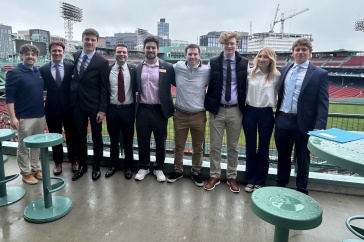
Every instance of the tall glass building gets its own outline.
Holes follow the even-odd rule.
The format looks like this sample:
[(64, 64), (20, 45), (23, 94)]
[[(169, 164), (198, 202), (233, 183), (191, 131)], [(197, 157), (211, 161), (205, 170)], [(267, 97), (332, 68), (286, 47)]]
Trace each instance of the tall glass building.
[(11, 38), (12, 32), (12, 28), (13, 27), (1, 24), (0, 25), (0, 59), (6, 59), (8, 56), (13, 54), (13, 49), (12, 36)]

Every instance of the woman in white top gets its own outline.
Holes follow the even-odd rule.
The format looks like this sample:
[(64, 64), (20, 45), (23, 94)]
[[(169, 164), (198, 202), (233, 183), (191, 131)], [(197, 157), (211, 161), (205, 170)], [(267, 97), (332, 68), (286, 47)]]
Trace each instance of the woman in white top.
[[(251, 193), (254, 189), (258, 189), (265, 184), (265, 181), (268, 173), (269, 165), (269, 145), (274, 126), (274, 121), (273, 110), (276, 106), (276, 87), (281, 73), (276, 68), (276, 55), (274, 50), (269, 47), (263, 47), (258, 53), (253, 61), (254, 67), (248, 71), (247, 86), (246, 108), (243, 115), (243, 126), (246, 142), (246, 175), (247, 185), (244, 190)], [(259, 137), (258, 146), (258, 150), (257, 147), (257, 131)]]

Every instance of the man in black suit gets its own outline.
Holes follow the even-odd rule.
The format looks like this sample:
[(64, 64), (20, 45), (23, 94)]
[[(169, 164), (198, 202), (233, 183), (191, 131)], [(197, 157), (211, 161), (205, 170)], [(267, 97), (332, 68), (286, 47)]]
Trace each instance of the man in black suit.
[(122, 137), (123, 141), (120, 145), (123, 145), (125, 157), (124, 164), (125, 172), (125, 176), (127, 179), (131, 179), (133, 174), (131, 169), (133, 160), (133, 141), (134, 131), (135, 111), (136, 87), (135, 65), (126, 63), (128, 56), (128, 50), (126, 44), (117, 44), (114, 50), (115, 54), (116, 63), (110, 66), (109, 80), (108, 85), (108, 96), (107, 121), (107, 127), (110, 139), (110, 155), (111, 165), (108, 171), (106, 172), (105, 177), (109, 177), (113, 175), (116, 170), (120, 169), (119, 162), (119, 156), (120, 152), (119, 147), (120, 135), (120, 131), (122, 131)]
[(277, 186), (284, 186), (288, 184), (291, 171), (291, 157), (293, 146), (295, 146), (295, 152), (297, 169), (296, 186), (298, 191), (308, 194), (307, 187), (308, 182), (310, 158), (307, 146), (309, 136), (307, 133), (312, 130), (325, 129), (327, 123), (329, 99), (328, 90), (329, 83), (327, 71), (313, 65), (308, 60), (312, 53), (312, 44), (307, 38), (300, 38), (293, 43), (292, 50), (295, 63), (281, 68), (281, 77), (278, 84), (278, 101), (276, 111), (275, 132), (274, 136), (278, 153), (278, 161)]
[(93, 149), (94, 153), (93, 160), (92, 180), (98, 180), (101, 175), (100, 166), (103, 156), (102, 121), (105, 117), (107, 109), (107, 87), (109, 68), (108, 61), (100, 54), (96, 52), (96, 47), (98, 42), (99, 34), (96, 30), (89, 28), (84, 31), (82, 35), (83, 50), (74, 53), (75, 66), (74, 71), (74, 76), (71, 83), (71, 104), (73, 109), (78, 139), (79, 161), (79, 169), (74, 175), (72, 179), (76, 180), (82, 177), (83, 173), (87, 172), (87, 140), (86, 140), (88, 121), (90, 122), (92, 131)]
[[(47, 90), (47, 96), (45, 104), (45, 110), (46, 120), (49, 132), (62, 134), (62, 127), (63, 125), (66, 136), (68, 155), (69, 160), (72, 164), (72, 172), (76, 172), (78, 169), (77, 156), (77, 145), (76, 132), (70, 100), (70, 84), (72, 79), (74, 66), (73, 64), (62, 60), (64, 54), (65, 46), (62, 42), (51, 42), (49, 45), (49, 51), (53, 60), (40, 68), (40, 72), (44, 81), (44, 85)], [(63, 145), (52, 146), (53, 154), (53, 159), (55, 163), (53, 171), (54, 175), (59, 175), (62, 173), (63, 151)]]
[(144, 41), (144, 51), (146, 59), (137, 67), (136, 74), (138, 89), (138, 96), (136, 120), (136, 124), (139, 152), (139, 158), (140, 168), (135, 178), (137, 180), (143, 180), (146, 175), (150, 172), (150, 143), (151, 133), (153, 132), (154, 138), (156, 145), (156, 159), (153, 172), (159, 182), (164, 182), (166, 179), (162, 170), (164, 166), (165, 156), (165, 146), (167, 134), (167, 130), (168, 118), (172, 116), (174, 112), (174, 107), (171, 94), (171, 84), (175, 82), (175, 73), (172, 64), (166, 62), (158, 58), (157, 55), (159, 48), (159, 40), (154, 36), (149, 36)]

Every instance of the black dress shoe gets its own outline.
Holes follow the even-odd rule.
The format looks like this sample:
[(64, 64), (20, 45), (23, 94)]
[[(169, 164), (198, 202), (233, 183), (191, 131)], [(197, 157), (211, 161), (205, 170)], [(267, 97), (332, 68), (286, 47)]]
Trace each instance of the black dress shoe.
[(128, 167), (125, 171), (125, 178), (127, 179), (131, 179), (133, 175), (133, 173), (131, 169), (129, 168)]
[(92, 172), (92, 180), (95, 181), (99, 179), (101, 175), (101, 172), (99, 166), (94, 166)]
[(75, 174), (73, 175), (72, 180), (75, 181), (82, 177), (83, 174), (87, 172), (87, 165), (79, 165), (79, 167)]
[(105, 176), (106, 178), (110, 177), (114, 174), (116, 170), (115, 167), (110, 167), (106, 173)]

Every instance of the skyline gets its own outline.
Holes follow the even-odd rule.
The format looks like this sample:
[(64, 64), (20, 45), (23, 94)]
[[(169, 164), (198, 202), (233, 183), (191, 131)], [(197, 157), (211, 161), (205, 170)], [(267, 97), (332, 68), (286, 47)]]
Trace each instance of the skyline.
[[(242, 1), (234, 4), (223, 4), (216, 0), (196, 2), (188, 0), (179, 3), (163, 0), (154, 5), (141, 2), (128, 2), (127, 5), (115, 0), (110, 0), (107, 5), (101, 2), (95, 2), (91, 4), (85, 0), (69, 0), (68, 3), (83, 9), (83, 22), (74, 24), (73, 40), (81, 40), (81, 35), (83, 30), (90, 27), (95, 28), (102, 37), (111, 36), (115, 33), (134, 32), (136, 28), (146, 29), (152, 34), (157, 34), (157, 23), (161, 18), (165, 18), (170, 27), (170, 38), (174, 40), (186, 40), (190, 42), (199, 44), (199, 36), (204, 35), (211, 31), (236, 31), (249, 32), (252, 25), (252, 33), (268, 32), (278, 4), (280, 4), (280, 10), (277, 15), (277, 19), (281, 18), (281, 13), (285, 13), (285, 17), (289, 15), (290, 10), (308, 8), (309, 10), (285, 21), (284, 25), (285, 33), (312, 34), (314, 51), (331, 51), (340, 49), (364, 51), (364, 32), (354, 30), (355, 20), (364, 19), (364, 1), (358, 0), (351, 0), (350, 4), (337, 0), (322, 0), (318, 3), (313, 0), (307, 0), (298, 7), (296, 2), (287, 0), (263, 0), (255, 2)], [(0, 17), (0, 23), (12, 26), (13, 34), (19, 30), (42, 29), (50, 31), (52, 35), (65, 37), (63, 20), (60, 16), (59, 2), (36, 0), (32, 1), (32, 10), (26, 9), (25, 0), (6, 2), (2, 4), (4, 11)], [(276, 23), (274, 31), (280, 33), (280, 23)]]

